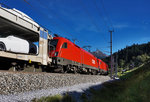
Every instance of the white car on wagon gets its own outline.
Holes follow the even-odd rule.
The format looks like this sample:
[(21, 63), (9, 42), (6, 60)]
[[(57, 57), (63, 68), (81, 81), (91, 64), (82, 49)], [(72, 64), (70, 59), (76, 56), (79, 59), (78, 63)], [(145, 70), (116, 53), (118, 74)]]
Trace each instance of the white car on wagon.
[(28, 41), (15, 36), (9, 35), (11, 36), (9, 36), (5, 38), (0, 38), (0, 50), (2, 51), (6, 51), (18, 53), (33, 54), (38, 54), (38, 49), (37, 45), (34, 44), (29, 42)]

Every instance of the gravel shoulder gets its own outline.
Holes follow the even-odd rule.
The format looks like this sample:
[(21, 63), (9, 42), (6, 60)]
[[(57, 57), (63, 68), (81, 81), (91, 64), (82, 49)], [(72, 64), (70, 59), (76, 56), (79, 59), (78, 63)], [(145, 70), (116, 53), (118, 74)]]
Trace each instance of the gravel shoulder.
[(0, 72), (0, 102), (19, 102), (17, 101), (29, 102), (34, 98), (39, 98), (43, 96), (47, 96), (51, 95), (62, 94), (66, 92), (76, 92), (81, 93), (85, 90), (92, 86), (101, 84), (102, 83), (110, 80), (111, 79), (107, 76), (100, 76), (88, 75), (70, 74), (66, 74), (48, 73), (22, 73), (4, 72)]

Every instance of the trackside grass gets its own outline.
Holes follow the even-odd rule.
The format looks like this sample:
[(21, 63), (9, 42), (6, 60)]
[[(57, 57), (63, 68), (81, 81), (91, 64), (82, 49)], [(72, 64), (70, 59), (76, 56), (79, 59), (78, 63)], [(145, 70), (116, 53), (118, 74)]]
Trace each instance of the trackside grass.
[(142, 66), (141, 66), (137, 69), (121, 77), (120, 76), (120, 80), (118, 80), (110, 82), (104, 83), (102, 88), (98, 90), (90, 89), (92, 90), (90, 90), (92, 94), (91, 95), (91, 99), (89, 100), (86, 98), (82, 96), (81, 98), (84, 99), (84, 102), (150, 102), (150, 61), (148, 61)]
[(57, 95), (53, 96), (43, 97), (39, 99), (33, 99), (32, 102), (75, 102), (73, 98), (67, 94), (63, 95), (65, 96)]
[(143, 66), (145, 64), (140, 65), (139, 67), (135, 67), (134, 69), (129, 70), (125, 72), (124, 73), (120, 72), (117, 73), (118, 77), (120, 77), (126, 75), (126, 74), (138, 69), (139, 68)]

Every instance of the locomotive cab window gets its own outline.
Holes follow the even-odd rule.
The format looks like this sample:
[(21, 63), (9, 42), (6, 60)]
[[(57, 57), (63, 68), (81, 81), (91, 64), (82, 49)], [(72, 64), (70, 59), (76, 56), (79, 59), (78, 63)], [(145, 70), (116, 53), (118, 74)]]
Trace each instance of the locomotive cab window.
[(54, 40), (50, 40), (48, 44), (48, 46), (51, 48), (48, 50), (55, 50), (58, 42), (58, 39), (52, 39)]
[(67, 43), (65, 43), (67, 42), (63, 43), (62, 48), (67, 48)]

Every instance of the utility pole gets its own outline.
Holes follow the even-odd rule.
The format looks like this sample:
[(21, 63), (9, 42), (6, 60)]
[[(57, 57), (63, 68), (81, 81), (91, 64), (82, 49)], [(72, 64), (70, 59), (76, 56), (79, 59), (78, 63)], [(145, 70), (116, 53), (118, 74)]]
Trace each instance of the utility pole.
[(118, 56), (116, 52), (116, 57), (115, 70), (115, 77), (119, 77), (117, 76), (118, 68)]
[(110, 64), (111, 62), (111, 70), (110, 77), (113, 78), (113, 73), (114, 69), (113, 62), (112, 49), (112, 32), (115, 32), (113, 30), (109, 30), (110, 34), (110, 53), (111, 57), (110, 62), (111, 60)]

